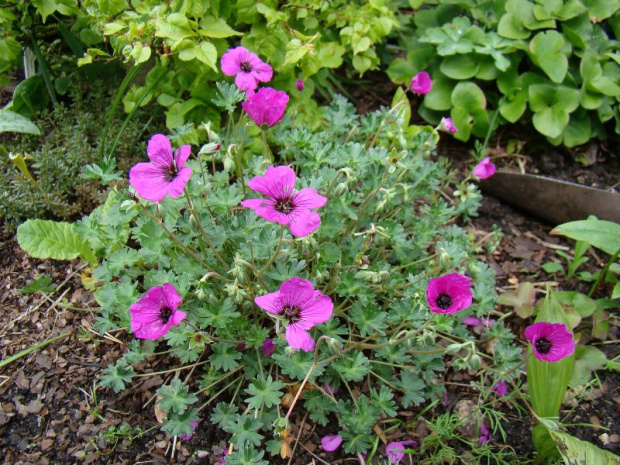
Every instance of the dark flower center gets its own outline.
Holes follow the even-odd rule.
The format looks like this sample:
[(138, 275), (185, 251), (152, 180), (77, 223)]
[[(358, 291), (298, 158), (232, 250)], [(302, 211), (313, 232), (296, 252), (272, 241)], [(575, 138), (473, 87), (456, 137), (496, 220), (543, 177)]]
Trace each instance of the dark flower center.
[(252, 71), (252, 67), (250, 63), (248, 62), (241, 62), (240, 67), (241, 70), (246, 73)]
[(294, 210), (295, 206), (291, 198), (286, 198), (284, 199), (278, 199), (275, 204), (275, 210), (279, 212), (284, 214), (288, 214), (292, 212)]
[(172, 315), (173, 311), (169, 308), (167, 307), (163, 307), (160, 311), (160, 316), (159, 314), (160, 319), (164, 324), (168, 323), (169, 320)]
[(289, 321), (293, 323), (299, 321), (300, 319), (299, 315), (301, 311), (300, 307), (287, 305), (288, 306), (285, 306), (282, 313)]
[(443, 293), (438, 296), (438, 297), (436, 301), (436, 305), (441, 308), (441, 309), (446, 310), (452, 305), (452, 299), (448, 294), (444, 293)]
[(550, 352), (552, 346), (551, 342), (548, 339), (544, 338), (539, 338), (541, 339), (537, 339), (535, 343), (535, 347), (538, 352), (542, 354), (546, 354)]
[(168, 168), (166, 172), (166, 179), (169, 183), (170, 182), (174, 180), (178, 174), (178, 170), (174, 163), (168, 167)]

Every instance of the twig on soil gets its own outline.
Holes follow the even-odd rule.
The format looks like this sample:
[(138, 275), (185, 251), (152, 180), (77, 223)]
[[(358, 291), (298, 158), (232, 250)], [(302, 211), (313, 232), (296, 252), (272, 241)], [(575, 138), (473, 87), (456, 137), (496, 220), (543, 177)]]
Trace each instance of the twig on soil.
[(0, 362), (0, 369), (16, 360), (29, 354), (54, 342), (71, 334), (71, 332), (67, 332), (41, 342), (21, 351), (16, 354), (1, 361)]
[(301, 447), (309, 454), (315, 459), (322, 463), (326, 465), (330, 465), (330, 464), (322, 459), (312, 452), (303, 444), (301, 444)]
[(290, 458), (287, 465), (291, 465), (294, 455), (296, 449), (301, 435), (307, 419), (309, 412), (306, 412), (302, 420), (296, 439), (293, 449), (292, 449)]

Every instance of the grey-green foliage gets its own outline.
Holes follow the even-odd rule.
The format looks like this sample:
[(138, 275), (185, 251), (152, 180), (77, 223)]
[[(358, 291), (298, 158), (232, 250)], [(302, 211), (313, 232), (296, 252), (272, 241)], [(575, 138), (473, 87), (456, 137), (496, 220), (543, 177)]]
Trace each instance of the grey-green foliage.
[[(69, 219), (91, 210), (105, 199), (105, 189), (94, 180), (80, 178), (81, 169), (86, 165), (97, 161), (102, 129), (111, 97), (111, 91), (102, 83), (94, 82), (91, 90), (73, 89), (67, 102), (59, 104), (55, 109), (46, 110), (35, 119), (35, 123), (41, 128), (42, 136), (17, 136), (6, 133), (0, 135), (0, 224), (4, 223), (4, 228), (10, 230), (27, 218)], [(145, 112), (127, 125), (119, 141), (115, 155), (121, 170), (125, 171), (139, 158), (143, 157), (145, 145), (140, 141)], [(38, 183), (36, 188), (7, 158), (7, 152), (24, 152), (29, 170)], [(117, 119), (111, 129), (110, 134), (114, 135), (122, 122)]]
[(435, 123), (449, 111), (458, 129), (456, 139), (467, 140), (472, 136), (484, 138), (489, 130), (494, 112), (500, 112), (496, 124), (532, 122), (535, 129), (555, 145), (575, 146), (596, 138), (604, 138), (615, 121), (615, 132), (620, 134), (620, 119), (618, 115), (618, 99), (620, 95), (620, 65), (616, 51), (620, 28), (620, 1), (566, 0), (549, 1), (531, 0), (436, 0), (416, 3), (425, 5), (414, 15), (403, 16), (402, 45), (407, 51), (407, 58), (394, 58), (387, 72), (396, 83), (408, 83), (417, 71), (427, 70), (433, 78), (433, 89), (424, 97), (420, 112), (426, 120)]
[[(113, 193), (105, 204), (79, 223), (78, 230), (94, 239), (88, 239), (100, 260), (92, 275), (99, 283), (94, 295), (103, 309), (95, 325), (99, 331), (130, 327), (130, 307), (149, 287), (172, 283), (182, 296), (186, 320), (159, 340), (182, 365), (202, 358), (210, 363), (200, 380), (181, 393), (174, 385), (160, 389), (173, 394), (170, 410), (179, 409), (162, 427), (170, 434), (180, 434), (191, 410), (184, 411), (183, 401), (201, 389), (215, 408), (209, 418), (226, 432), (235, 446), (235, 460), (262, 460), (253, 450), (277, 451), (278, 434), (274, 435), (273, 421), (286, 422), (281, 404), (290, 386), (305, 379), (314, 390), (299, 401), (294, 409), (308, 409), (310, 420), (322, 424), (336, 421), (348, 453), (367, 453), (377, 438), (372, 428), (406, 408), (415, 408), (442, 395), (441, 379), (446, 368), (444, 348), (438, 348), (438, 330), (473, 343), (473, 337), (460, 320), (466, 314), (486, 314), (494, 305), (493, 274), (475, 259), (474, 246), (457, 222), (460, 198), (442, 198), (455, 182), (444, 160), (436, 159), (437, 132), (429, 127), (411, 126), (402, 114), (386, 109), (360, 117), (343, 97), (336, 97), (314, 129), (298, 128), (294, 120), (286, 119), (268, 132), (278, 165), (289, 164), (297, 170), (297, 188), (314, 187), (329, 200), (319, 211), (322, 226), (306, 238), (293, 238), (285, 228), (279, 248), (281, 227), (257, 217), (254, 212), (223, 201), (227, 190), (240, 199), (259, 197), (258, 192), (243, 193), (242, 183), (264, 173), (265, 161), (251, 140), (245, 144), (243, 179), (224, 169), (213, 173), (210, 160), (189, 160), (193, 173), (186, 189), (203, 227), (226, 267), (203, 241), (185, 198), (166, 198), (158, 205), (136, 200), (123, 192)], [(334, 301), (335, 311), (331, 319), (311, 331), (315, 340), (322, 338), (313, 352), (291, 351), (282, 334), (276, 334), (273, 320), (255, 305), (255, 297), (277, 290), (282, 282), (294, 276), (305, 278)], [(477, 291), (486, 293), (473, 308), (456, 315), (438, 315), (432, 323), (424, 295), (429, 278), (455, 271), (469, 274)], [(124, 368), (105, 372), (106, 385), (116, 389), (131, 378)], [(274, 338), (275, 352), (266, 356), (260, 348), (266, 337)], [(497, 350), (496, 362), (512, 368), (516, 361)], [(329, 396), (316, 388), (329, 385), (345, 395)], [(235, 399), (232, 405), (214, 402), (224, 393)], [(498, 339), (509, 345), (512, 334), (499, 333)], [(174, 242), (157, 222), (161, 221), (176, 238)], [(456, 368), (469, 369), (467, 356)], [(368, 347), (363, 350), (353, 343), (364, 340)], [(187, 255), (185, 247), (198, 252), (197, 256)], [(349, 389), (358, 393), (354, 402), (348, 394)], [(135, 359), (136, 346), (125, 364)], [(213, 197), (218, 208), (209, 209)], [(278, 248), (277, 261), (270, 260)]]

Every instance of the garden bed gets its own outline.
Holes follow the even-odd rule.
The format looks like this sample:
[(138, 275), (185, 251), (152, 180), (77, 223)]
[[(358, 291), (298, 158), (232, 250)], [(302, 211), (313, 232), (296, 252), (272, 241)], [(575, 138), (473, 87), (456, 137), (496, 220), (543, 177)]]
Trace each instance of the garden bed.
[[(155, 390), (165, 379), (161, 376), (145, 378), (133, 383), (130, 389), (118, 396), (107, 389), (96, 388), (101, 370), (118, 359), (131, 336), (123, 332), (102, 338), (91, 329), (97, 312), (88, 309), (95, 304), (91, 293), (82, 289), (80, 277), (81, 262), (43, 261), (27, 257), (11, 236), (5, 236), (0, 244), (1, 284), (0, 305), (3, 309), (3, 322), (0, 330), (3, 358), (58, 334), (69, 333), (68, 337), (20, 359), (3, 370), (0, 391), (0, 443), (7, 463), (135, 463), (143, 460), (158, 463), (206, 463), (219, 463), (220, 454), (226, 445), (227, 435), (203, 420), (190, 441), (176, 443), (177, 451), (172, 451), (173, 441), (160, 431), (155, 416), (152, 399)], [(478, 239), (485, 239), (494, 224), (502, 230), (503, 238), (494, 252), (483, 257), (496, 273), (499, 290), (509, 290), (522, 281), (540, 282), (551, 281), (540, 266), (554, 257), (556, 248), (571, 248), (570, 242), (549, 234), (551, 227), (526, 216), (491, 197), (484, 197), (479, 215), (465, 228)], [(579, 402), (571, 400), (564, 410), (572, 409), (567, 422), (599, 425), (606, 430), (585, 426), (572, 426), (568, 429), (575, 436), (616, 452), (620, 449), (620, 375), (612, 372), (601, 372), (590, 390)], [(507, 403), (499, 402), (495, 406), (505, 413), (506, 442), (497, 436), (493, 442), (499, 447), (511, 447), (524, 461), (532, 459), (534, 450), (529, 437), (533, 423), (530, 415), (518, 412)], [(340, 463), (346, 455), (329, 455), (320, 450), (320, 438), (332, 432), (330, 427), (313, 427), (306, 421), (291, 463), (302, 464), (321, 459), (329, 463)], [(474, 387), (466, 387), (472, 379), (465, 374), (448, 372), (445, 379), (448, 394), (445, 406), (440, 403), (423, 416), (427, 418), (452, 410), (462, 399), (477, 399), (478, 393)], [(57, 290), (45, 298), (38, 294), (21, 294), (18, 290), (42, 274), (51, 276)], [(160, 358), (143, 366), (151, 371), (166, 370), (173, 361)], [(525, 327), (524, 320), (514, 316), (509, 318), (509, 327), (518, 335)], [(617, 343), (598, 345), (610, 359), (620, 353)], [(411, 425), (413, 438), (429, 434), (424, 421)], [(293, 417), (293, 434), (297, 435), (304, 419), (302, 414)], [(571, 283), (550, 282), (565, 290), (580, 283), (576, 281)], [(421, 409), (412, 409), (402, 413), (404, 417), (414, 417)], [(591, 262), (593, 271), (602, 264), (594, 256)], [(495, 313), (500, 316), (506, 307), (499, 307)], [(610, 341), (618, 340), (618, 334), (610, 334)], [(61, 300), (67, 302), (71, 309), (58, 304)], [(460, 157), (452, 157), (457, 165)]]

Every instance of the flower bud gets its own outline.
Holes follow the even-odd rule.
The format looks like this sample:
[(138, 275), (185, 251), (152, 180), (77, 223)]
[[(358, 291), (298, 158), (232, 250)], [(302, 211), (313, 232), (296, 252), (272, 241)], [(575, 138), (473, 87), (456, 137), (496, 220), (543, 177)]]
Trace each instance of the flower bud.
[(446, 354), (450, 355), (454, 355), (458, 353), (461, 350), (462, 346), (462, 345), (458, 343), (454, 343), (449, 345), (448, 345), (445, 350)]
[(218, 152), (221, 148), (222, 147), (220, 143), (216, 143), (213, 142), (203, 145), (198, 154), (201, 155), (212, 154)]
[(304, 90), (304, 81), (300, 79), (299, 78), (296, 82), (296, 89), (301, 92), (302, 91)]
[(343, 344), (334, 338), (330, 337), (326, 341), (328, 347), (330, 351), (331, 352), (335, 355), (337, 355), (342, 356), (343, 352)]
[(475, 370), (479, 370), (481, 367), (482, 362), (481, 357), (477, 354), (473, 354), (470, 358), (469, 362), (470, 362), (471, 367)]

